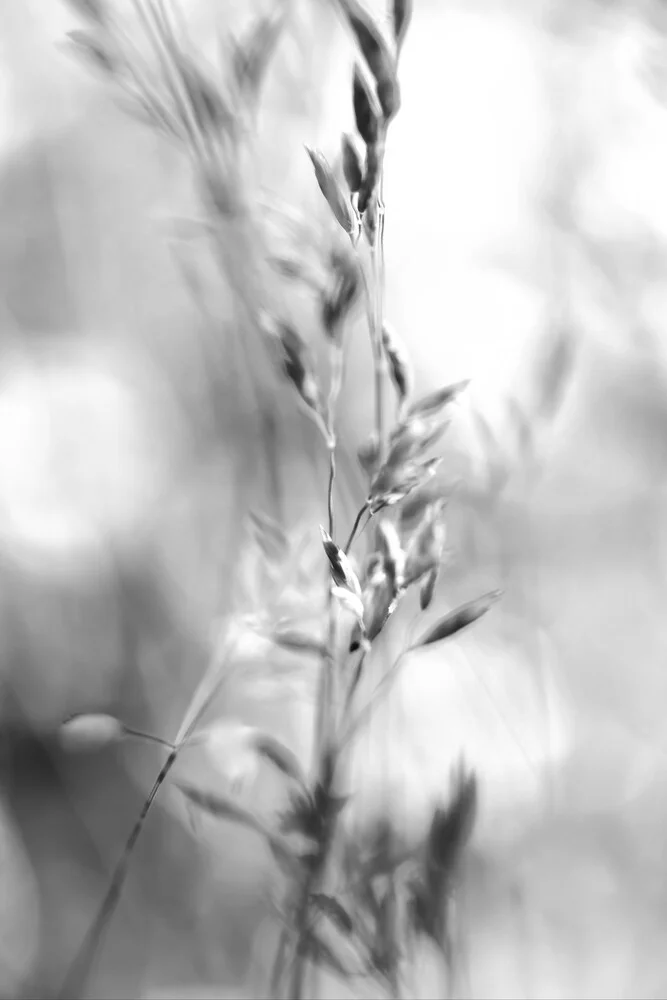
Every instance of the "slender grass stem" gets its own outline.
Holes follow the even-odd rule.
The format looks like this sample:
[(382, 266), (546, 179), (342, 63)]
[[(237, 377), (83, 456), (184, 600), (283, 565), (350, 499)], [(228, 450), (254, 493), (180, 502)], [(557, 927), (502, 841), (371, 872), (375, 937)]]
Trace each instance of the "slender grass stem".
[(328, 533), (333, 538), (335, 530), (334, 495), (334, 487), (336, 471), (335, 448), (330, 446), (329, 451), (329, 469), (328, 492), (327, 500), (328, 516)]
[(354, 671), (346, 698), (345, 707), (345, 712), (347, 712), (351, 706), (355, 694), (362, 676), (366, 657), (366, 651), (364, 650), (361, 654)]
[[(129, 836), (120, 859), (112, 875), (107, 892), (77, 954), (68, 971), (58, 996), (59, 1000), (77, 1000), (92, 968), (102, 940), (104, 932), (118, 905), (127, 874), (132, 854), (158, 792), (168, 776), (182, 749), (218, 688), (222, 665), (218, 656), (213, 658), (191, 701), (173, 745), (154, 736), (155, 741), (171, 747), (170, 752), (155, 781), (145, 801)], [(147, 734), (128, 730), (133, 735), (151, 739)], [(226, 648), (225, 662), (232, 649), (232, 645)]]
[(269, 981), (269, 990), (267, 1000), (273, 1000), (280, 997), (282, 984), (285, 971), (286, 958), (290, 935), (290, 930), (288, 926), (284, 925), (281, 930), (279, 939)]
[(125, 735), (135, 738), (142, 741), (159, 745), (171, 751), (178, 749), (175, 744), (158, 736), (157, 736), (123, 726)]
[(384, 168), (381, 167), (377, 198), (377, 226), (374, 243), (371, 249), (372, 277), (372, 304), (373, 326), (372, 338), (374, 347), (375, 413), (375, 429), (378, 445), (377, 467), (380, 468), (384, 462), (386, 446), (384, 397), (386, 380), (386, 365), (382, 343), (382, 334), (384, 319), (385, 257), (384, 250), (385, 207), (384, 202)]
[(325, 768), (321, 776), (322, 797), (325, 804), (322, 825), (323, 832), (319, 842), (317, 855), (305, 880), (297, 907), (295, 919), (296, 937), (296, 947), (289, 994), (289, 1000), (303, 1000), (308, 960), (305, 946), (311, 927), (310, 914), (311, 898), (317, 892), (327, 866), (331, 844), (334, 838), (336, 823), (336, 815), (328, 806), (331, 800), (332, 789), (336, 771), (335, 762), (331, 745), (325, 744), (320, 760)]
[(379, 699), (387, 694), (392, 683), (396, 680), (405, 651), (402, 651), (390, 668), (383, 676), (376, 686), (368, 701), (359, 711), (348, 728), (344, 733), (338, 745), (339, 751), (343, 749), (355, 735), (376, 709)]
[(58, 995), (58, 1000), (77, 1000), (90, 973), (105, 931), (119, 901), (133, 851), (157, 795), (177, 759), (178, 751), (175, 747), (169, 754), (156, 779), (127, 840), (120, 860), (115, 869), (106, 894), (92, 924), (85, 937), (78, 954), (70, 967)]
[(374, 278), (371, 291), (373, 296), (372, 313), (372, 333), (374, 368), (374, 415), (377, 450), (376, 469), (382, 466), (384, 459), (385, 446), (384, 442), (385, 432), (384, 391), (385, 376), (381, 340), (381, 323), (380, 312), (376, 290), (379, 270), (377, 249), (371, 250), (371, 256)]
[(365, 514), (368, 513), (368, 506), (365, 502), (358, 512), (344, 549), (345, 554), (349, 554), (349, 552), (357, 534), (362, 519)]

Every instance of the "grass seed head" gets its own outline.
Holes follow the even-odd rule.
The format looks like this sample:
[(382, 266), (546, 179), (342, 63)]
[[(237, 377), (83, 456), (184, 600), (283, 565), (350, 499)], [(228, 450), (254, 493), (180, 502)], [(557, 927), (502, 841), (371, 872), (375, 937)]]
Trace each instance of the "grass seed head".
[(444, 501), (439, 500), (428, 505), (421, 520), (411, 537), (407, 553), (406, 579), (408, 583), (413, 583), (440, 565), (443, 556), (446, 537), (445, 525), (442, 516)]
[(437, 807), (432, 820), (427, 843), (427, 866), (432, 870), (451, 872), (457, 867), (462, 853), (472, 834), (477, 814), (478, 804), (478, 786), (475, 774), (467, 771), (461, 766), (454, 775), (451, 801), (446, 808)]
[(331, 591), (333, 595), (342, 607), (354, 616), (363, 632), (364, 606), (360, 597), (346, 588), (334, 586)]
[(378, 536), (384, 571), (395, 595), (402, 590), (405, 583), (406, 571), (406, 554), (402, 546), (398, 532), (392, 521), (383, 518), (379, 525)]
[(450, 421), (448, 415), (443, 415), (426, 419), (415, 417), (397, 425), (390, 437), (387, 464), (393, 466), (397, 466), (408, 461), (418, 461), (437, 443), (449, 425)]
[(302, 282), (305, 284), (310, 284), (310, 277), (307, 264), (302, 260), (296, 256), (289, 256), (288, 254), (272, 255), (268, 261), (274, 269), (281, 275), (286, 278)]
[(336, 586), (347, 590), (357, 597), (361, 598), (361, 587), (357, 576), (347, 555), (338, 547), (324, 528), (320, 526), (323, 545), (330, 567), (331, 576)]
[(364, 593), (365, 621), (367, 638), (370, 642), (374, 641), (383, 629), (391, 614), (395, 594), (393, 584), (384, 572), (383, 572), (374, 576)]
[(197, 124), (204, 134), (213, 135), (224, 129), (232, 130), (234, 122), (234, 116), (229, 105), (214, 82), (194, 60), (179, 52), (176, 56), (178, 68)]
[(364, 75), (359, 67), (355, 65), (353, 83), (353, 106), (357, 131), (367, 146), (371, 146), (377, 143), (381, 130), (381, 110), (374, 96), (369, 89)]
[(441, 484), (431, 484), (430, 486), (414, 492), (401, 506), (400, 512), (401, 520), (401, 532), (407, 535), (411, 535), (418, 530), (430, 508), (434, 507), (438, 511), (439, 515), (443, 513), (447, 503), (447, 499), (443, 494)]
[(283, 6), (275, 4), (267, 14), (259, 19), (249, 32), (245, 40), (236, 44), (232, 61), (232, 71), (236, 90), (246, 104), (256, 104), (272, 57), (276, 49), (285, 25), (285, 11)]
[(342, 326), (351, 309), (358, 299), (361, 291), (361, 274), (359, 264), (355, 255), (350, 252), (344, 252), (335, 246), (330, 257), (330, 262), (334, 280), (333, 289), (324, 292), (322, 303), (322, 319), (325, 331), (331, 339), (338, 340)]
[(379, 454), (379, 444), (377, 436), (374, 431), (369, 437), (358, 449), (357, 454), (357, 458), (362, 468), (369, 476), (372, 475), (377, 463)]
[(397, 334), (385, 320), (382, 327), (382, 345), (389, 367), (390, 376), (398, 394), (399, 402), (402, 406), (412, 393), (414, 381), (410, 358), (403, 344)]
[(98, 26), (103, 26), (106, 22), (108, 14), (105, 3), (101, 0), (67, 0), (68, 4), (77, 15)]
[(346, 133), (342, 137), (342, 163), (344, 176), (351, 193), (357, 193), (361, 186), (363, 175), (363, 161), (353, 137)]
[(282, 349), (282, 364), (284, 372), (308, 407), (318, 413), (322, 410), (319, 388), (314, 373), (310, 356), (306, 344), (291, 324), (265, 316), (263, 320), (264, 331), (271, 336), (276, 336)]
[(116, 718), (107, 714), (95, 713), (74, 716), (62, 724), (58, 731), (58, 740), (63, 749), (70, 751), (88, 751), (101, 749), (119, 742), (125, 737), (125, 729), (122, 723)]
[(383, 114), (385, 122), (389, 122), (395, 115), (400, 105), (400, 94), (396, 71), (396, 58), (379, 27), (357, 0), (339, 0), (360, 50), (375, 80), (378, 98)]
[(101, 70), (107, 75), (115, 75), (120, 67), (118, 56), (108, 38), (98, 32), (78, 30), (68, 32), (67, 37), (74, 48), (75, 52), (82, 56), (94, 67)]
[(438, 416), (445, 407), (449, 406), (470, 384), (470, 380), (464, 380), (435, 390), (427, 394), (413, 404), (407, 412), (407, 417), (418, 417), (425, 419)]
[(439, 573), (439, 568), (434, 566), (426, 576), (421, 586), (419, 598), (420, 609), (425, 612), (431, 605), (434, 595)]
[(393, 0), (392, 9), (392, 23), (397, 52), (400, 53), (408, 30), (412, 20), (414, 4), (414, 0)]
[(393, 76), (390, 78), (379, 82), (377, 86), (377, 94), (379, 102), (383, 112), (385, 127), (395, 118), (401, 107), (401, 92), (397, 77)]
[(423, 487), (429, 480), (433, 478), (442, 462), (442, 458), (435, 458), (418, 464), (413, 462), (400, 465), (392, 465), (387, 462), (379, 471), (372, 483), (369, 495), (367, 500), (370, 511), (374, 514), (387, 507), (397, 504), (415, 490)]
[(451, 897), (459, 874), (462, 857), (473, 830), (477, 813), (477, 783), (474, 774), (466, 775), (461, 771), (461, 780), (447, 809), (436, 807), (427, 839), (425, 859), (420, 873), (412, 884), (410, 910), (415, 930), (430, 937), (439, 947), (447, 951), (451, 937)]
[(366, 211), (371, 201), (375, 199), (381, 175), (384, 157), (384, 142), (378, 141), (367, 146), (364, 174), (358, 197), (358, 212), (363, 215)]
[(306, 146), (306, 150), (311, 160), (319, 187), (336, 219), (345, 232), (349, 235), (357, 232), (357, 221), (352, 206), (339, 185), (334, 173), (325, 156), (319, 151)]
[(218, 213), (222, 217), (230, 217), (239, 211), (239, 205), (238, 196), (229, 180), (224, 174), (217, 163), (208, 162), (200, 167), (201, 173), (200, 180), (203, 197), (206, 203), (214, 213)]
[(482, 617), (501, 596), (500, 591), (493, 591), (477, 599), (464, 604), (442, 617), (419, 638), (412, 648), (417, 649), (442, 641), (451, 637), (472, 624)]

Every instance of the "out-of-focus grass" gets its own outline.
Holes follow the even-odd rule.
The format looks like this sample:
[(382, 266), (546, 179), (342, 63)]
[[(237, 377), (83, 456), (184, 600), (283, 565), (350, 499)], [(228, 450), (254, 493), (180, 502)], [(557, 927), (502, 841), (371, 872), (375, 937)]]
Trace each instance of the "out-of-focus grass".
[[(631, 6), (585, 7), (575, 38), (551, 34), (548, 4), (477, 4), (474, 11), (433, 1), (420, 5), (404, 63), (405, 104), (387, 161), (389, 314), (408, 341), (423, 385), (473, 375), (472, 404), (485, 412), (511, 464), (519, 443), (505, 404), (509, 394), (532, 416), (537, 405), (535, 360), (553, 303), (553, 260), (567, 270), (563, 286), (579, 350), (555, 424), (534, 422), (537, 479), (513, 474), (499, 500), (489, 502), (484, 453), (470, 412), (463, 409), (453, 431), (452, 468), (470, 482), (453, 513), (454, 562), (446, 578), (452, 601), (501, 576), (507, 596), (497, 626), (465, 639), (451, 656), (415, 665), (358, 757), (364, 802), (385, 806), (385, 776), (392, 773), (391, 805), (412, 837), (461, 747), (479, 771), (483, 790), (477, 855), (471, 861), (463, 903), (461, 993), (481, 997), (659, 996), (667, 978), (661, 944), (666, 902), (662, 886), (664, 653), (664, 430), (663, 278), (653, 258), (663, 250), (662, 194), (665, 112), (642, 73), (662, 43)], [(228, 485), (255, 456), (225, 352), (216, 375), (224, 438), (219, 447), (211, 423), (203, 339), (206, 323), (188, 300), (154, 217), (190, 202), (182, 165), (114, 107), (104, 89), (50, 50), (67, 25), (65, 15), (44, 16), (22, 0), (4, 0), (0, 20), (4, 50), (3, 100), (20, 132), (8, 134), (0, 186), (4, 368), (48, 345), (56, 360), (63, 333), (86, 345), (86, 356), (107, 344), (156, 374), (130, 386), (137, 417), (125, 445), (119, 429), (103, 476), (93, 473), (109, 443), (94, 420), (96, 403), (66, 401), (71, 415), (47, 417), (31, 439), (87, 486), (74, 499), (101, 510), (167, 451), (158, 493), (131, 528), (109, 519), (73, 567), (36, 543), (28, 570), (8, 537), (3, 549), (2, 674), (10, 690), (3, 706), (9, 751), (4, 795), (37, 879), (22, 878), (3, 940), (0, 992), (12, 994), (23, 971), (11, 934), (39, 955), (28, 980), (28, 995), (45, 995), (75, 950), (158, 763), (154, 750), (137, 749), (72, 762), (25, 736), (90, 703), (129, 712), (135, 724), (171, 733), (204, 662), (208, 624), (219, 593), (227, 600), (236, 574), (220, 529), (238, 517)], [(207, 825), (197, 836), (164, 805), (148, 825), (93, 988), (99, 997), (243, 978), (259, 903), (252, 892), (266, 859), (246, 836)], [(307, 166), (291, 168), (301, 141), (336, 133), (347, 107), (332, 54), (329, 87), (319, 77), (335, 21), (319, 10), (322, 21), (304, 83), (290, 84), (286, 66), (269, 98), (261, 169), (267, 183), (296, 198)], [(289, 517), (318, 520), (322, 505), (309, 434), (292, 413), (278, 412), (276, 448), (281, 455), (283, 506)], [(544, 208), (554, 176), (554, 142), (568, 141), (582, 170), (571, 190), (577, 231), (557, 235)], [(306, 710), (238, 690), (224, 707), (294, 737)], [(365, 343), (349, 375), (345, 427), (350, 454), (369, 426), (371, 402), (361, 390)], [(53, 475), (19, 444), (20, 421), (12, 408), (2, 432), (27, 483), (43, 475), (44, 504), (57, 514)], [(11, 503), (28, 512), (6, 463), (0, 474), (4, 537), (11, 531)], [(551, 134), (553, 76), (563, 85), (555, 106), (566, 126)], [(207, 5), (191, 13), (203, 39), (213, 13)], [(143, 436), (151, 459), (131, 457)], [(263, 776), (257, 795), (277, 793)], [(36, 906), (42, 915), (39, 940), (32, 921)]]

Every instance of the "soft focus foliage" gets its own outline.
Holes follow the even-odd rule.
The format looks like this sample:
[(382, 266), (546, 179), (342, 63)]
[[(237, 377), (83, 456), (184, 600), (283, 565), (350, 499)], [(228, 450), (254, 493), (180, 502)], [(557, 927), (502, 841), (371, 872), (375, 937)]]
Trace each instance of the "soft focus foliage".
[[(419, 653), (351, 752), (357, 807), (351, 812), (349, 837), (361, 846), (388, 812), (402, 848), (417, 843), (461, 753), (480, 781), (478, 825), (460, 899), (455, 993), (475, 997), (664, 996), (667, 972), (662, 945), (667, 911), (662, 871), (667, 629), (664, 624), (666, 447), (664, 281), (667, 27), (662, 4), (505, 0), (420, 0), (402, 57), (403, 101), (387, 147), (387, 315), (408, 349), (418, 393), (471, 377), (442, 452), (454, 492), (448, 511), (445, 563), (426, 624), (473, 597), (502, 587), (504, 601), (453, 646)], [(0, 4), (0, 641), (3, 859), (9, 904), (0, 909), (0, 994), (38, 996), (58, 983), (86, 928), (162, 758), (149, 744), (68, 755), (53, 737), (61, 721), (78, 712), (110, 713), (145, 731), (173, 736), (235, 596), (248, 615), (259, 571), (239, 524), (249, 507), (266, 506), (291, 529), (326, 522), (326, 460), (318, 433), (279, 380), (257, 397), (225, 330), (239, 300), (233, 277), (223, 288), (189, 221), (198, 210), (185, 160), (117, 105), (103, 79), (63, 53), (59, 42), (80, 24), (65, 4), (4, 0)], [(245, 830), (197, 823), (185, 807), (164, 798), (142, 834), (124, 899), (96, 970), (91, 995), (185, 996), (247, 981), (256, 996), (267, 857)], [(291, 29), (264, 84), (257, 147), (246, 168), (255, 197), (278, 196), (314, 220), (325, 216), (304, 143), (335, 161), (342, 132), (351, 131), (348, 43), (330, 4), (295, 0)], [(272, 652), (240, 616), (240, 666), (209, 712), (267, 729), (304, 755), (311, 744), (312, 659)], [(340, 505), (351, 519), (364, 481), (355, 456), (373, 427), (368, 345), (356, 319), (343, 397)], [(241, 35), (256, 4), (191, 0), (184, 7), (194, 44), (222, 62), (216, 23)], [(216, 781), (216, 759), (194, 751), (177, 766), (182, 781)], [(425, 950), (414, 996), (432, 996), (441, 970)], [(254, 789), (266, 804), (280, 800), (274, 772), (260, 770)], [(299, 328), (314, 328), (307, 303), (291, 291), (286, 297)], [(298, 594), (282, 593), (285, 616), (304, 604), (307, 580)], [(350, 995), (334, 980), (326, 996)]]

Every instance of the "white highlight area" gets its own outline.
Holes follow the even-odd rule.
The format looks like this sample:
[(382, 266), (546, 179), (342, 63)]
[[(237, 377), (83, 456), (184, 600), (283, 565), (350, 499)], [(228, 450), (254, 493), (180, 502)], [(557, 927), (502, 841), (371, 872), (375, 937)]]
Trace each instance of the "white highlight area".
[(105, 357), (60, 350), (36, 364), (14, 363), (0, 378), (0, 541), (15, 557), (44, 563), (44, 570), (65, 559), (68, 564), (87, 558), (103, 539), (117, 539), (131, 531), (149, 511), (159, 487), (164, 456), (147, 406), (143, 403), (139, 384)]

